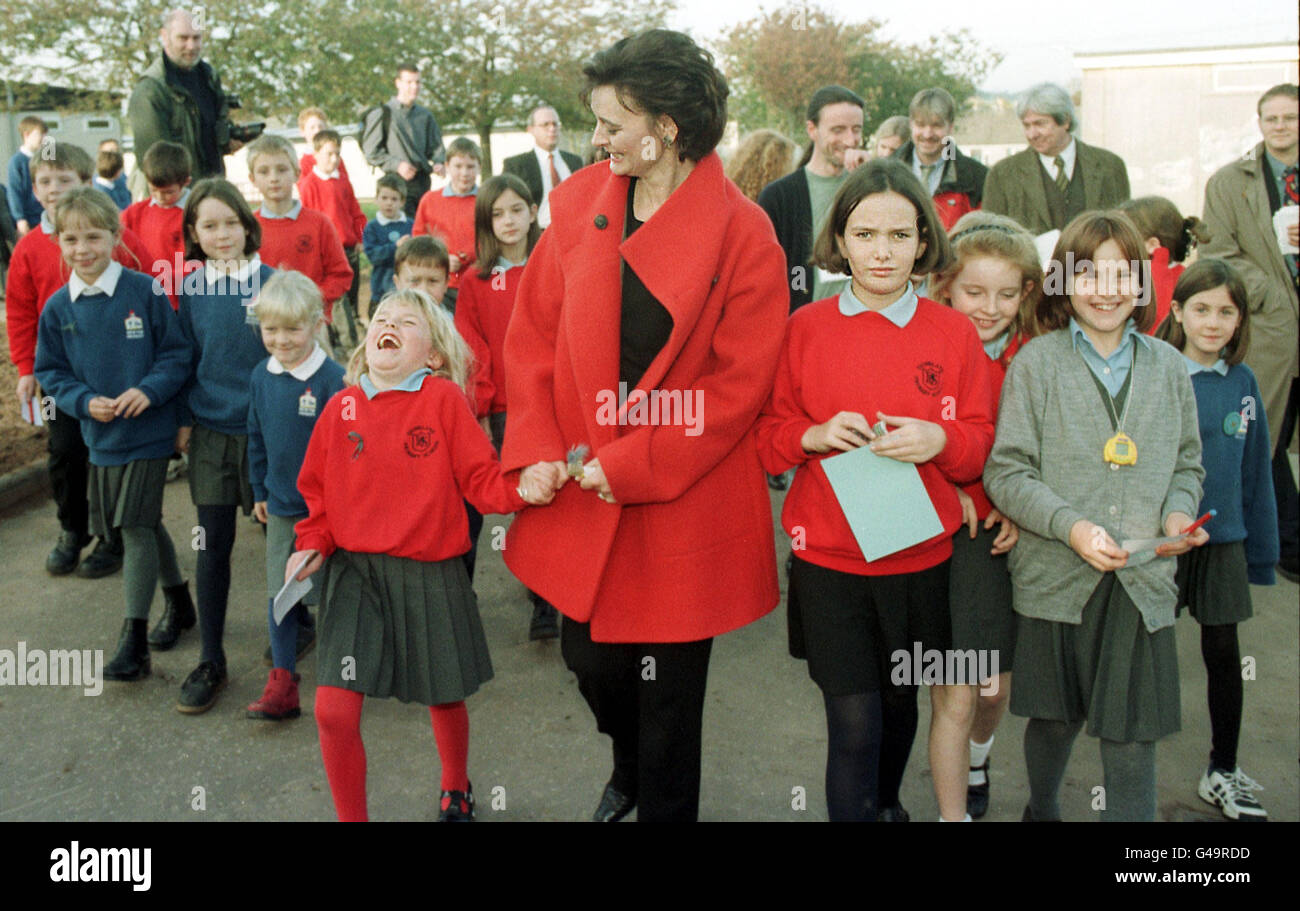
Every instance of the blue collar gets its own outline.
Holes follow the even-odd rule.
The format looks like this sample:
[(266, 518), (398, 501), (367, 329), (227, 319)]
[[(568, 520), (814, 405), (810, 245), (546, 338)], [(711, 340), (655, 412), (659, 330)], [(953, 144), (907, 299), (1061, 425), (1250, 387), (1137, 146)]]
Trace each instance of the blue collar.
[(900, 328), (906, 327), (916, 312), (919, 299), (910, 281), (909, 281), (903, 294), (898, 300), (882, 309), (874, 312), (855, 297), (851, 283), (839, 295), (838, 306), (842, 315), (850, 317), (866, 313), (876, 312)]
[(386, 390), (380, 390), (375, 387), (367, 374), (362, 374), (359, 379), (359, 384), (368, 400), (373, 398), (382, 391), (391, 391), (414, 392), (419, 391), (426, 376), (430, 376), (433, 372), (430, 368), (424, 367), (416, 370), (396, 385)]
[(443, 187), (442, 192), (444, 196), (448, 198), (461, 197), (475, 197), (477, 194), (477, 184), (464, 193), (457, 193), (453, 191), (450, 182)]
[(1131, 339), (1137, 339), (1150, 350), (1150, 339), (1145, 335), (1137, 331), (1133, 318), (1127, 320), (1124, 333), (1114, 352), (1108, 357), (1103, 358), (1097, 350), (1081, 325), (1071, 316), (1068, 322), (1074, 349), (1079, 350), (1081, 341), (1086, 344), (1091, 351), (1104, 361), (1111, 361), (1129, 348)]
[(503, 256), (499, 256), (497, 261), (496, 268), (503, 272), (518, 267), (523, 267), (527, 261), (527, 255), (523, 260), (518, 263), (514, 263), (510, 261)]
[(995, 361), (999, 359), (1005, 351), (1009, 344), (1011, 337), (1011, 332), (1009, 329), (994, 339), (983, 343), (983, 348), (986, 354), (990, 359)]
[(302, 210), (302, 206), (301, 201), (295, 200), (293, 205), (287, 213), (283, 215), (275, 215), (268, 212), (264, 204), (260, 206), (258, 214), (265, 219), (282, 219), (297, 220)]
[(1220, 358), (1211, 366), (1207, 367), (1189, 358), (1184, 355), (1185, 364), (1188, 370), (1189, 376), (1193, 376), (1199, 373), (1206, 372), (1213, 372), (1225, 377), (1229, 373), (1229, 368), (1224, 359)]

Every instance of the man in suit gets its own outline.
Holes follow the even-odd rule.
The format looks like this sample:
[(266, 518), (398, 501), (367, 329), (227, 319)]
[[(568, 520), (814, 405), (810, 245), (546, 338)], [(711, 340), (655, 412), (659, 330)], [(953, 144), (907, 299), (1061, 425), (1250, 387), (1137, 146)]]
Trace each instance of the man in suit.
[[(1249, 297), (1251, 338), (1245, 361), (1257, 375), (1270, 432), (1281, 551), (1278, 570), (1295, 582), (1300, 565), (1300, 499), (1287, 454), (1297, 423), (1297, 378), (1300, 374), (1300, 353), (1297, 349), (1300, 302), (1297, 291), (1297, 256), (1283, 253), (1274, 226), (1273, 217), (1281, 208), (1298, 205), (1297, 164), (1300, 154), (1300, 89), (1294, 84), (1280, 84), (1266, 91), (1257, 104), (1258, 124), (1264, 140), (1245, 155), (1219, 169), (1207, 183), (1203, 218), (1212, 238), (1200, 246), (1200, 255), (1228, 259), (1242, 276)], [(1295, 221), (1289, 223), (1287, 240), (1294, 250), (1299, 235)]]
[(1053, 83), (1042, 83), (1028, 90), (1017, 102), (1017, 112), (1031, 147), (995, 164), (989, 172), (983, 190), (983, 209), (1012, 218), (1036, 236), (1062, 227), (1083, 211), (1113, 207), (1131, 197), (1126, 166), (1117, 155), (1077, 140), (1078, 122), (1069, 94)]
[(575, 154), (558, 150), (561, 131), (560, 119), (554, 108), (541, 104), (530, 113), (527, 128), (535, 143), (535, 149), (504, 160), (504, 171), (519, 176), (527, 185), (538, 208), (538, 225), (544, 229), (550, 224), (549, 195), (556, 185), (583, 167), (582, 160)]

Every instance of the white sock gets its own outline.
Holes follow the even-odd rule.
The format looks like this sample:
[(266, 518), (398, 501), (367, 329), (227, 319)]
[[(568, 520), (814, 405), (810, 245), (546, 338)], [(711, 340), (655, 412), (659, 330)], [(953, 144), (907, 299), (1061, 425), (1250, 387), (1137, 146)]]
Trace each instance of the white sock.
[(986, 743), (978, 743), (970, 740), (970, 769), (968, 780), (969, 785), (984, 785), (987, 780), (983, 770), (975, 771), (985, 763), (990, 753), (995, 737), (991, 736)]
[[(960, 822), (974, 822), (968, 812)], [(951, 821), (944, 819), (941, 814), (938, 821), (942, 823)]]

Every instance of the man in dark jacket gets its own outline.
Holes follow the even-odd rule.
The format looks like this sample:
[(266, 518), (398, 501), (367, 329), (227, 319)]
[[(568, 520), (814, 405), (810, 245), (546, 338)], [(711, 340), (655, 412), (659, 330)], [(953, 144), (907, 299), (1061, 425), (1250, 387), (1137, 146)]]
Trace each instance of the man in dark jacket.
[(530, 113), (527, 130), (535, 142), (535, 149), (504, 159), (503, 172), (515, 174), (526, 183), (533, 197), (532, 201), (538, 205), (538, 225), (543, 229), (550, 224), (549, 195), (556, 185), (583, 167), (582, 160), (576, 155), (559, 149), (561, 127), (558, 113), (549, 105), (540, 105)]
[(382, 105), (369, 109), (365, 115), (360, 143), (367, 163), (402, 178), (406, 185), (405, 214), (413, 219), (421, 199), (431, 186), (431, 173), (445, 174), (445, 153), (440, 128), (432, 112), (416, 102), (422, 84), (419, 69), (411, 64), (400, 64), (395, 81), (395, 95)]
[(961, 153), (952, 137), (957, 105), (951, 95), (943, 88), (928, 88), (916, 93), (909, 107), (911, 137), (892, 156), (910, 167), (930, 193), (941, 221), (947, 231), (966, 213), (980, 208), (984, 183), (988, 172), (985, 165)]
[[(163, 54), (148, 67), (134, 88), (128, 104), (128, 115), (132, 128), (135, 158), (140, 161), (155, 142), (165, 140), (183, 145), (192, 156), (194, 180), (225, 174), (223, 156), (238, 150), (243, 143), (230, 139), (229, 101), (212, 66), (202, 60), (202, 29), (189, 11), (176, 9), (165, 14), (160, 34)], [(133, 194), (138, 197), (148, 191), (142, 182), (142, 170), (137, 167), (133, 176)]]

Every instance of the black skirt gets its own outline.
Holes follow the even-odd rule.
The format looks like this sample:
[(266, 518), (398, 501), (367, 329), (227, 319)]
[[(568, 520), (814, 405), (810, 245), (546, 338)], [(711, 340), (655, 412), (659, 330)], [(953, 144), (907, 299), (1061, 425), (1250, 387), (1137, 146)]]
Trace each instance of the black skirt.
[(166, 481), (168, 458), (135, 460), (122, 465), (108, 466), (91, 465), (88, 492), (91, 528), (96, 535), (105, 537), (115, 528), (132, 527), (155, 528), (161, 523), (163, 498)]
[(321, 603), (318, 627), (318, 685), (337, 687), (370, 695), (433, 706), (463, 700), (494, 675), (474, 593), (461, 557), (435, 562), (340, 550), (332, 554), (318, 574), (322, 580)]
[(1013, 592), (1006, 554), (994, 556), (991, 552), (993, 542), (1001, 530), (1000, 523), (986, 531), (980, 523), (975, 540), (971, 540), (967, 526), (961, 526), (953, 539), (953, 553), (950, 564), (949, 601), (952, 618), (954, 651), (973, 649), (979, 652), (998, 653), (998, 673), (1011, 672), (1014, 658), (1017, 616), (1013, 608)]
[(1209, 543), (1179, 556), (1176, 577), (1179, 595), (1178, 606), (1179, 614), (1186, 607), (1191, 615), (1202, 625), (1225, 625), (1243, 622), (1253, 616), (1244, 541), (1225, 543)]
[(253, 507), (253, 494), (249, 478), (246, 435), (228, 435), (195, 423), (190, 440), (188, 475), (193, 504), (197, 506), (239, 506), (245, 514), (251, 514)]

